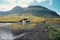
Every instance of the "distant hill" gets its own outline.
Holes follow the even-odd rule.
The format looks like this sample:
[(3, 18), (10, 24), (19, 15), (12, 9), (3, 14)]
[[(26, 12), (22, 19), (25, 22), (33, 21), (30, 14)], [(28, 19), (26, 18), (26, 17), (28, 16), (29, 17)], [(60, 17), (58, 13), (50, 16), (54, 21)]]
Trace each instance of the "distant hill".
[(18, 6), (14, 7), (13, 9), (9, 11), (3, 12), (0, 11), (0, 16), (3, 16), (11, 14), (16, 14), (16, 13), (20, 15), (23, 14), (28, 13), (26, 14), (31, 14), (35, 16), (48, 18), (53, 18), (57, 17), (55, 18), (60, 18), (60, 16), (55, 12), (51, 10), (50, 10), (47, 8), (40, 6), (30, 6), (26, 8), (22, 8)]
[(23, 13), (24, 12), (24, 8), (17, 6), (11, 10), (11, 13)]

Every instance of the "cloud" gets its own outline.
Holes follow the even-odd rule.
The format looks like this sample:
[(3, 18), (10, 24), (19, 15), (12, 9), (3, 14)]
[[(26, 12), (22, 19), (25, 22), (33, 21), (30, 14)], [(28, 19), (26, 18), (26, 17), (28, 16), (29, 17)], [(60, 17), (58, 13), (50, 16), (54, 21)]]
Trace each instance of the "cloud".
[(14, 0), (5, 0), (5, 1), (13, 3), (16, 1)]
[(10, 10), (14, 7), (18, 5), (18, 6), (23, 7), (28, 7), (30, 3), (32, 6), (31, 2), (32, 3), (35, 1), (38, 3), (45, 2), (47, 2), (48, 1), (50, 6), (51, 4), (52, 6), (52, 0), (5, 0), (3, 1), (7, 1), (4, 3), (8, 2), (10, 4), (0, 4), (0, 12), (1, 10), (5, 11)]
[(49, 6), (50, 5), (52, 5), (52, 0), (50, 0)]
[(35, 1), (39, 3), (44, 2), (49, 2), (50, 7), (52, 4), (52, 0), (37, 0)]
[(10, 10), (14, 7), (17, 6), (13, 4), (5, 5), (1, 5), (0, 3), (0, 11), (6, 11)]
[(6, 11), (10, 10), (17, 5), (14, 3), (14, 0), (3, 0), (7, 2), (4, 3), (8, 2), (10, 4), (0, 4), (0, 11)]
[(18, 0), (18, 5), (22, 7), (28, 7), (29, 3), (33, 2), (33, 0), (20, 0), (19, 2)]
[(28, 4), (32, 2), (34, 0), (3, 0), (6, 2), (4, 3), (8, 2), (9, 4), (7, 6), (7, 4), (0, 4), (0, 11), (3, 11), (1, 10), (6, 11), (13, 9), (12, 8), (18, 5), (18, 6), (23, 7), (28, 7)]
[(43, 2), (48, 1), (46, 0), (35, 0), (40, 3)]

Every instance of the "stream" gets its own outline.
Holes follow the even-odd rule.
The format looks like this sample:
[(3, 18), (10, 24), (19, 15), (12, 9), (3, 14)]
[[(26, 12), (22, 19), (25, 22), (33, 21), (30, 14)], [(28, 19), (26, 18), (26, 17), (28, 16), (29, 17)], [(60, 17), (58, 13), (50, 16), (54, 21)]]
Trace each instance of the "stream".
[[(23, 33), (16, 36), (14, 36), (14, 35), (11, 31), (2, 29), (0, 29), (0, 40), (13, 40), (17, 38), (19, 38), (27, 34), (29, 33)], [(0, 23), (0, 27), (2, 27), (13, 24), (14, 23)]]

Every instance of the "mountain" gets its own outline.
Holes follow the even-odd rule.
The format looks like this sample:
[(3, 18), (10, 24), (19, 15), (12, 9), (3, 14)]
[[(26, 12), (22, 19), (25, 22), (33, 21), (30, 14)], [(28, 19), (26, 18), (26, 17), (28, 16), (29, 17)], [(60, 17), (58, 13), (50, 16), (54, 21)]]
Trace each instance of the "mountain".
[(31, 14), (35, 16), (42, 17), (52, 18), (57, 17), (55, 18), (59, 17), (60, 19), (60, 16), (55, 12), (51, 10), (49, 10), (49, 9), (42, 6), (38, 6), (36, 5), (34, 6), (30, 6), (26, 8), (24, 8), (17, 6), (12, 9), (12, 10), (4, 12), (0, 12), (1, 17), (2, 16), (12, 14), (16, 14), (16, 13), (20, 15), (23, 14), (28, 13), (26, 14)]
[(51, 17), (49, 18), (54, 17), (60, 17), (57, 13), (51, 10), (50, 10), (47, 8), (40, 6), (29, 6), (26, 10), (27, 13), (32, 13), (34, 15), (42, 17)]
[(11, 14), (21, 13), (20, 14), (24, 11), (24, 9), (18, 6), (14, 7), (12, 10), (6, 11), (2, 12), (4, 11), (0, 11), (0, 16), (5, 16)]
[(0, 11), (0, 16), (3, 16), (11, 14), (10, 13), (10, 11), (5, 11), (7, 12)]
[(24, 9), (21, 7), (17, 6), (10, 11), (13, 13), (23, 13)]

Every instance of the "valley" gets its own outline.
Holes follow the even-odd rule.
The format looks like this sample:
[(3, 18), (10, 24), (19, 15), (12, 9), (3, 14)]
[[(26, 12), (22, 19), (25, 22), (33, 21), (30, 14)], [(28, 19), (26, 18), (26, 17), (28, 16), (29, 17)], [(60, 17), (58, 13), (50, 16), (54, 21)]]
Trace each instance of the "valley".
[[(56, 12), (49, 9), (41, 6), (30, 6), (26, 8), (21, 8), (21, 7), (17, 6), (13, 8), (12, 10), (9, 11), (3, 12), (2, 11), (0, 12), (0, 31), (2, 35), (0, 35), (0, 36), (2, 36), (2, 37), (0, 37), (1, 40), (9, 40), (10, 38), (11, 40), (60, 40), (60, 15), (58, 15)], [(4, 30), (2, 31), (2, 30)], [(11, 34), (11, 33), (13, 33)], [(4, 37), (4, 36), (6, 36)], [(4, 33), (4, 34), (3, 33)], [(11, 36), (10, 36), (11, 35)], [(9, 36), (9, 37), (8, 36)], [(6, 37), (6, 38), (5, 37)], [(12, 37), (12, 38), (11, 38)], [(4, 39), (5, 38), (5, 39)]]

